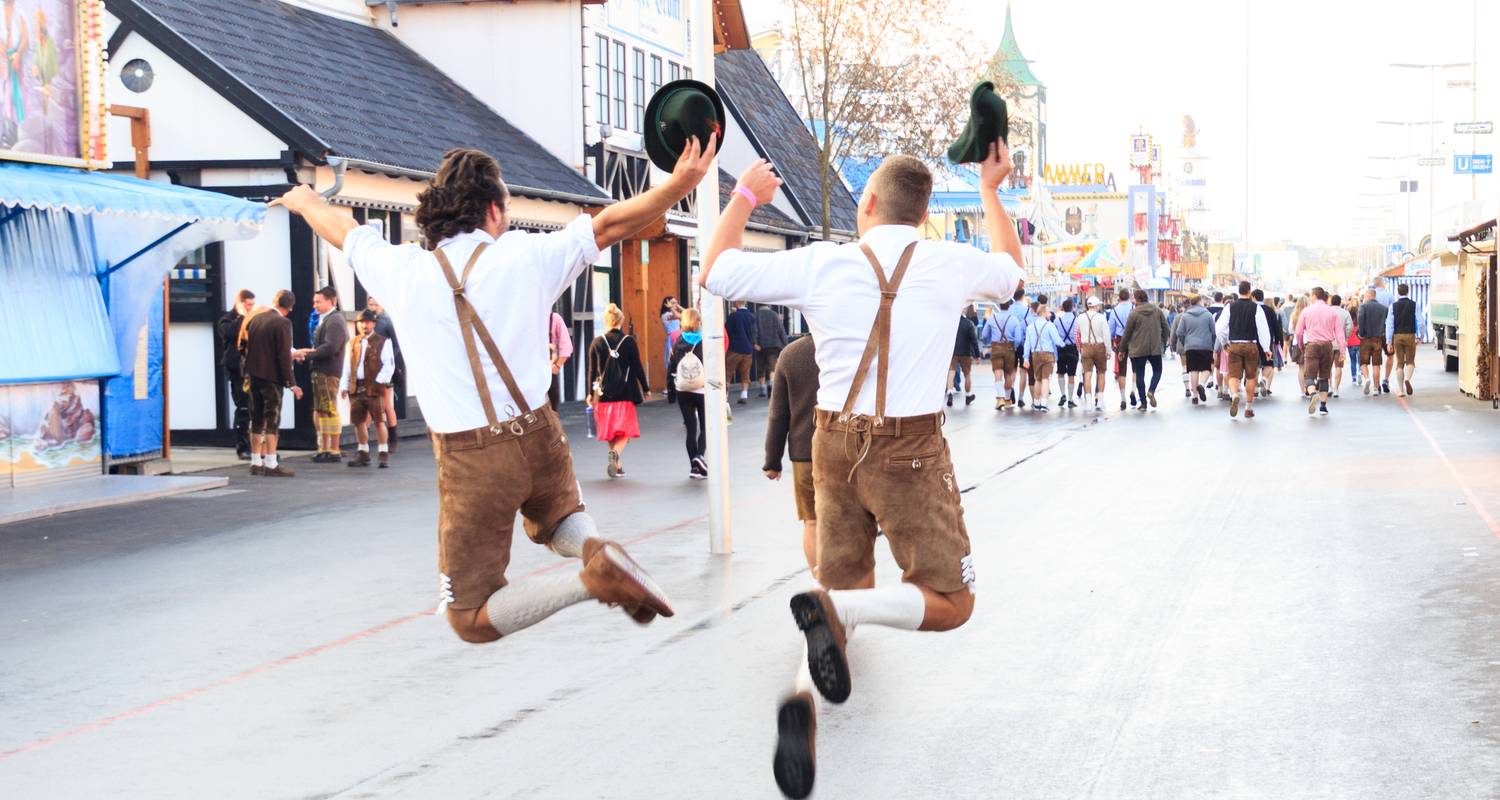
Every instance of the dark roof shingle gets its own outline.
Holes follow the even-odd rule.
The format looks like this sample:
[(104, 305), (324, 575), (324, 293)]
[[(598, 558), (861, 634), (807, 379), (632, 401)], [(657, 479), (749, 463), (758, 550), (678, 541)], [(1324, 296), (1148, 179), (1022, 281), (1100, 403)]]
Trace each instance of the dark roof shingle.
[(602, 191), (385, 30), (272, 0), (106, 0), (108, 9), (223, 93), (300, 150), (320, 145), (337, 155), (420, 172), (433, 172), (446, 150), (457, 145), (488, 151), (501, 162), (507, 183), (522, 197), (530, 189), (607, 201)]
[[(753, 50), (731, 50), (715, 57), (715, 75), (717, 88), (734, 115), (757, 141), (757, 147), (772, 163), (784, 181), (783, 189), (802, 211), (807, 225), (816, 229), (822, 226), (818, 147), (815, 139), (757, 52)], [(856, 230), (857, 205), (835, 171), (831, 176), (830, 227), (836, 231), (852, 232)]]

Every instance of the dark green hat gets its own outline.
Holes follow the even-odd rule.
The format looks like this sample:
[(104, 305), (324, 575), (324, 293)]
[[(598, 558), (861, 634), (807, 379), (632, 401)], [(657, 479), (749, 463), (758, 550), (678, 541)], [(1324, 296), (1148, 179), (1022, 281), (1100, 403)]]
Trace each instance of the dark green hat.
[(983, 81), (974, 86), (970, 99), (971, 115), (964, 131), (948, 150), (948, 158), (953, 163), (976, 163), (984, 161), (988, 154), (988, 147), (997, 139), (1004, 139), (1008, 145), (1008, 113), (1006, 101), (996, 93), (993, 82)]
[(711, 135), (719, 137), (721, 151), (726, 119), (723, 101), (713, 88), (699, 81), (684, 79), (665, 84), (651, 98), (645, 110), (644, 147), (651, 162), (663, 171), (672, 172), (690, 137), (696, 137), (705, 148)]

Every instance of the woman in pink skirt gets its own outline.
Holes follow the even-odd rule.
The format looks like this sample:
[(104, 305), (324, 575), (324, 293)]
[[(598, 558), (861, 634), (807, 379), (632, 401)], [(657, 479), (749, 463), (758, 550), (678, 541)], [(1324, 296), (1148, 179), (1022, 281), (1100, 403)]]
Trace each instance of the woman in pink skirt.
[(606, 473), (611, 478), (626, 476), (620, 457), (628, 441), (640, 436), (635, 406), (649, 398), (650, 390), (635, 338), (623, 332), (624, 313), (617, 305), (611, 303), (604, 312), (605, 333), (592, 341), (588, 355), (589, 405), (593, 408), (598, 439), (608, 443), (609, 449)]

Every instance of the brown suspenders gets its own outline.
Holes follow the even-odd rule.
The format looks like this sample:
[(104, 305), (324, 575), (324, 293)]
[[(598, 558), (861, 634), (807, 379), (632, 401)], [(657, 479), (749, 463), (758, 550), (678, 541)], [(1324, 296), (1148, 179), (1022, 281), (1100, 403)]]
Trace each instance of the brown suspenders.
[(856, 372), (846, 401), (840, 416), (840, 421), (847, 422), (854, 414), (854, 409), (872, 360), (878, 357), (876, 383), (875, 424), (880, 425), (884, 423), (891, 326), (891, 309), (918, 242), (911, 242), (903, 252), (891, 280), (887, 280), (878, 260), (868, 245), (861, 244), (860, 248), (871, 265), (879, 284), (881, 299), (867, 344)]
[[(433, 251), (452, 290), (459, 325), (478, 392), (487, 418), (489, 431), (499, 435), (507, 424), (512, 434), (519, 436), (525, 431), (521, 419), (528, 424), (535, 423), (536, 417), (526, 401), (498, 348), (465, 294), (467, 279), (482, 254), (488, 247), (488, 243), (479, 243), (464, 268), (461, 278), (456, 276), (451, 263), (441, 249)], [(520, 414), (504, 422), (498, 418), (485, 377), (475, 339), (476, 334), (514, 401), (520, 408)]]

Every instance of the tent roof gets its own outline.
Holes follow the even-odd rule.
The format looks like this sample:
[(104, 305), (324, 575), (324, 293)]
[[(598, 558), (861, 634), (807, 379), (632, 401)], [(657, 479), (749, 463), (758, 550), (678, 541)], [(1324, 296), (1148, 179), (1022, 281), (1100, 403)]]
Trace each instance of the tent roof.
[(180, 222), (207, 221), (259, 226), (264, 220), (266, 209), (264, 205), (209, 191), (104, 173), (92, 173), (72, 168), (16, 163), (0, 163), (0, 206), (62, 211), (80, 214), (97, 214), (175, 220)]

